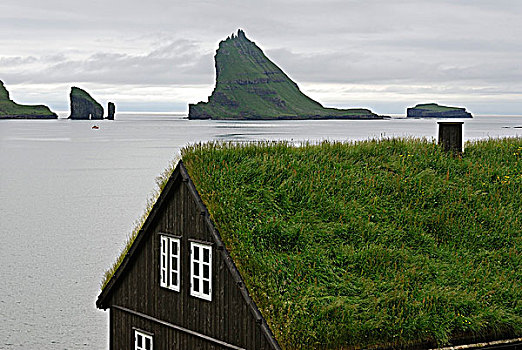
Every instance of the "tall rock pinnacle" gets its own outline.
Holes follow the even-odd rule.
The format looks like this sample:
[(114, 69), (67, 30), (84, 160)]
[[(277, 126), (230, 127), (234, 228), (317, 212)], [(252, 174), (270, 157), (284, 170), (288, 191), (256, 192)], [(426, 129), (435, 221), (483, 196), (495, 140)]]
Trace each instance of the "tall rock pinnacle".
[(208, 101), (189, 105), (189, 119), (375, 119), (380, 117), (366, 109), (345, 109), (325, 108), (321, 104), (302, 93), (296, 83), (289, 78), (278, 66), (268, 59), (260, 48), (246, 37), (245, 32), (241, 30), (221, 42), (215, 56), (216, 78), (216, 85)]

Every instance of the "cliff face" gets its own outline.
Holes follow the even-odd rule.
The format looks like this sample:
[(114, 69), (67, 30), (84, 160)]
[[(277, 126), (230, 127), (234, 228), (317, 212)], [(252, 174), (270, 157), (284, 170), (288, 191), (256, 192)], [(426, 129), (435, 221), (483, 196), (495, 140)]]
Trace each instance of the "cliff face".
[(2, 81), (0, 81), (0, 119), (55, 119), (59, 117), (46, 106), (42, 105), (21, 105), (16, 103), (10, 99), (10, 96)]
[(87, 120), (92, 119), (103, 119), (104, 110), (102, 106), (96, 101), (85, 91), (81, 89), (76, 87), (72, 87), (70, 95), (71, 113), (69, 119)]
[(216, 84), (213, 92), (208, 101), (189, 105), (189, 119), (355, 119), (371, 119), (382, 118), (366, 109), (344, 109), (326, 108), (301, 92), (297, 84), (288, 77), (281, 69), (266, 57), (260, 48), (246, 37), (243, 31), (239, 30), (237, 35), (233, 35), (220, 43), (215, 56)]
[(455, 107), (442, 106), (434, 103), (428, 104), (419, 104), (413, 107), (407, 109), (407, 117), (420, 118), (472, 118), (472, 115), (463, 108)]

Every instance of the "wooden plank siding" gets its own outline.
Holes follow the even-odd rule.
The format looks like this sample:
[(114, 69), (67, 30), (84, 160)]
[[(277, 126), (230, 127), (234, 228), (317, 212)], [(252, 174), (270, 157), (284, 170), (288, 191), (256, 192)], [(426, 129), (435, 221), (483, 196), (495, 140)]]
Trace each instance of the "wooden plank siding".
[[(181, 174), (170, 187), (156, 210), (152, 222), (146, 222), (137, 246), (132, 253), (132, 258), (125, 260), (125, 272), (119, 274), (117, 280), (99, 302), (99, 306), (111, 308), (110, 323), (110, 349), (133, 349), (134, 327), (154, 334), (154, 349), (228, 349), (232, 348), (203, 339), (207, 337), (244, 349), (279, 349), (273, 335), (245, 289), (240, 276), (228, 253), (224, 247), (194, 186), (183, 168)], [(205, 242), (212, 245), (212, 301), (207, 301), (190, 295), (190, 241)], [(160, 233), (181, 237), (180, 263), (181, 275), (179, 292), (160, 287)], [(181, 331), (174, 327), (189, 330), (201, 336)]]

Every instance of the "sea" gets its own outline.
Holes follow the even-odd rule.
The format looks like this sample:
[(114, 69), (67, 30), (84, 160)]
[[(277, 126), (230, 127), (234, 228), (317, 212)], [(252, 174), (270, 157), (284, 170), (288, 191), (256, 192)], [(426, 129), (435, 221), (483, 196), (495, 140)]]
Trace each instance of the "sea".
[[(73, 121), (65, 119), (66, 113), (61, 113), (59, 120), (0, 120), (0, 349), (108, 349), (108, 312), (97, 309), (95, 305), (103, 275), (119, 254), (156, 185), (156, 178), (170, 163), (179, 159), (180, 149), (187, 145), (207, 141), (223, 141), (246, 142), (260, 140), (288, 140), (294, 142), (332, 140), (347, 142), (358, 140), (398, 137), (419, 137), (435, 139), (437, 135), (437, 120), (407, 119), (398, 115), (388, 120), (355, 121), (351, 120), (305, 121), (234, 121), (188, 120), (184, 114), (118, 113), (115, 121)], [(464, 140), (505, 137), (522, 137), (522, 116), (478, 116), (464, 122)]]

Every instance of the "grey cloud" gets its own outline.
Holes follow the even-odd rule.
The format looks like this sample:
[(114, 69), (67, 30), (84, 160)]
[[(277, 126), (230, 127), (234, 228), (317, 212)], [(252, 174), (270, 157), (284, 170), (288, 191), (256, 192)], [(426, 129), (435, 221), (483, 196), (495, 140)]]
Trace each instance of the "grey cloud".
[(17, 67), (21, 65), (30, 64), (35, 62), (39, 60), (36, 57), (32, 56), (23, 57), (19, 56), (14, 56), (16, 57), (0, 57), (0, 66), (3, 67)]
[[(91, 55), (84, 59), (73, 59), (63, 55), (45, 56), (39, 58), (29, 57), (1, 58), (0, 63), (4, 62), (27, 67), (22, 71), (9, 77), (11, 82), (16, 83), (28, 82), (33, 83), (69, 83), (86, 82), (108, 84), (132, 84), (157, 85), (190, 84), (207, 84), (213, 81), (213, 56), (209, 53), (201, 53), (197, 44), (188, 40), (178, 40), (165, 44), (144, 55), (134, 55), (122, 53), (98, 52)], [(33, 68), (28, 64), (39, 63), (39, 67)]]

